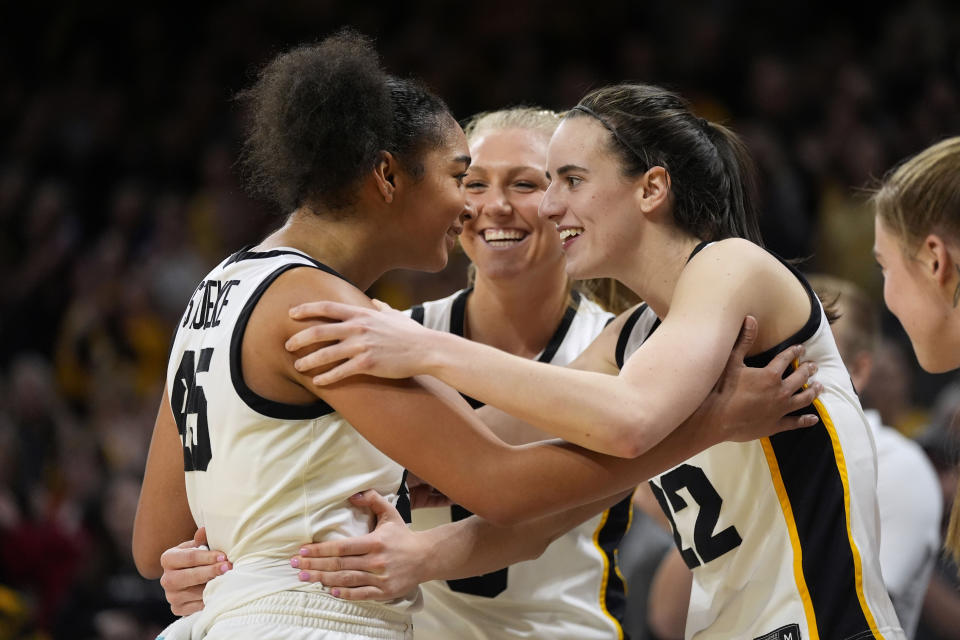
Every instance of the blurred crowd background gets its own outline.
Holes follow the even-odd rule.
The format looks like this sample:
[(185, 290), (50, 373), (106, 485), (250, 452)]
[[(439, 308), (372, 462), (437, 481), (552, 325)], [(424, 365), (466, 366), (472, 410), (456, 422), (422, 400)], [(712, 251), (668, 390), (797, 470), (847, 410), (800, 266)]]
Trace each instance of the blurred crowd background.
[[(895, 162), (960, 129), (960, 5), (949, 0), (865, 5), (739, 2), (568, 2), (491, 0), (475, 3), (352, 3), (321, 0), (146, 4), (106, 2), (5, 3), (0, 9), (0, 467), (0, 638), (149, 638), (171, 618), (158, 585), (138, 578), (130, 554), (132, 520), (174, 325), (197, 281), (222, 258), (281, 224), (276, 212), (244, 195), (235, 168), (242, 119), (231, 99), (276, 52), (350, 24), (373, 36), (390, 71), (421, 78), (448, 101), (458, 117), (518, 103), (568, 108), (588, 89), (623, 79), (669, 85), (692, 100), (700, 115), (730, 124), (747, 139), (762, 172), (763, 230), (769, 246), (784, 257), (803, 259), (802, 268), (839, 275), (859, 283), (880, 304), (881, 279), (871, 257), (872, 219), (864, 191)], [(864, 392), (864, 404), (880, 409), (886, 423), (922, 439), (944, 472), (945, 495), (950, 495), (952, 451), (944, 437), (958, 403), (951, 377), (920, 374), (897, 322), (885, 313), (875, 383)], [(399, 307), (448, 294), (464, 282), (465, 258), (459, 254), (442, 274), (391, 273), (375, 285), (375, 294)]]

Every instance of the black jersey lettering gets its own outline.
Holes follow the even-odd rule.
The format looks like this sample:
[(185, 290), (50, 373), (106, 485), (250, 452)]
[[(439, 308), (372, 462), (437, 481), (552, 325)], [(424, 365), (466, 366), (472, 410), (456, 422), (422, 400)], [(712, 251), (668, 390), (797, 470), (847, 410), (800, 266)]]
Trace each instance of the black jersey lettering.
[(184, 328), (188, 326), (193, 329), (204, 329), (219, 326), (220, 322), (220, 316), (228, 303), (228, 295), (231, 289), (241, 281), (233, 280), (224, 282), (217, 280), (206, 280), (199, 285), (189, 303), (181, 325)]
[(200, 351), (199, 362), (196, 362), (196, 352), (191, 350), (185, 351), (172, 383), (171, 396), (171, 405), (183, 447), (184, 471), (205, 471), (212, 457), (207, 416), (207, 403), (203, 389), (197, 382), (195, 374), (208, 371), (213, 353), (213, 348), (206, 348)]
[[(657, 500), (664, 512), (670, 520), (677, 546), (685, 562), (691, 569), (720, 557), (740, 545), (742, 540), (735, 527), (731, 525), (718, 533), (714, 533), (722, 506), (722, 500), (702, 469), (688, 464), (684, 464), (659, 477), (662, 489), (651, 482), (650, 484)], [(694, 527), (694, 548), (684, 548), (673, 514), (687, 507), (687, 502), (678, 492), (685, 488), (700, 508)]]

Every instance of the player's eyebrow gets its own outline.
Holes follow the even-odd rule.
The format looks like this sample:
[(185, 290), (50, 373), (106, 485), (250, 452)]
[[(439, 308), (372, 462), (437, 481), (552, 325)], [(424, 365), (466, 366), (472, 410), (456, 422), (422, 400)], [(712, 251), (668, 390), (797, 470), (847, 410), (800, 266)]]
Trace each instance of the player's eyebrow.
[(576, 165), (570, 164), (565, 165), (557, 169), (557, 175), (561, 176), (568, 173), (575, 172), (584, 172), (589, 173), (589, 170), (587, 168)]

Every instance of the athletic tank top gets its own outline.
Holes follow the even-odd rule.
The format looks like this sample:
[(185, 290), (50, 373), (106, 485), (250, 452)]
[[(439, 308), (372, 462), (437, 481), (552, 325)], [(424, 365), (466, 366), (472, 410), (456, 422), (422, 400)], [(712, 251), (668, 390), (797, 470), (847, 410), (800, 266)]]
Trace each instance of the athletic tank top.
[[(241, 250), (213, 269), (195, 290), (174, 336), (168, 368), (167, 389), (183, 446), (185, 481), (190, 508), (197, 525), (206, 527), (210, 547), (223, 550), (235, 568), (207, 584), (204, 595), (205, 607), (193, 628), (195, 638), (222, 613), (260, 597), (287, 590), (323, 590), (322, 585), (301, 583), (289, 562), (303, 543), (358, 536), (370, 532), (370, 512), (349, 505), (349, 496), (372, 487), (396, 504), (401, 491), (403, 468), (374, 447), (329, 405), (319, 400), (309, 405), (285, 405), (259, 396), (245, 384), (241, 366), (241, 346), (249, 317), (265, 290), (282, 274), (293, 268), (321, 269), (339, 277), (333, 270), (298, 251), (284, 248), (261, 252)], [(373, 618), (384, 608), (408, 613), (420, 600), (418, 589), (406, 597), (387, 603), (359, 603)]]
[[(654, 494), (673, 527), (675, 543), (694, 575), (685, 638), (719, 640), (841, 640), (869, 638), (896, 640), (904, 638), (882, 579), (878, 560), (879, 532), (876, 491), (876, 453), (871, 433), (817, 296), (801, 274), (787, 264), (806, 289), (810, 302), (810, 314), (801, 330), (780, 344), (747, 360), (749, 366), (762, 367), (789, 345), (804, 344), (804, 360), (818, 364), (817, 380), (825, 386), (822, 395), (802, 412), (816, 412), (821, 420), (817, 425), (745, 443), (726, 442), (712, 447), (650, 481)], [(660, 323), (648, 306), (639, 306), (621, 332), (617, 356), (620, 367)]]
[[(607, 640), (625, 637), (621, 624), (625, 603), (625, 584), (617, 566), (617, 549), (630, 521), (631, 503), (628, 498), (559, 537), (537, 559), (518, 563), (498, 571), (468, 579), (423, 583), (424, 609), (414, 615), (415, 636), (419, 640), (492, 640), (519, 637), (558, 640)], [(574, 360), (614, 317), (594, 303), (573, 292), (571, 303), (547, 346), (536, 360), (562, 365)], [(445, 298), (419, 305), (410, 310), (411, 316), (426, 327), (463, 336), (466, 303), (472, 289), (465, 289)], [(460, 506), (413, 510), (413, 528), (424, 529), (468, 517), (471, 513)], [(479, 407), (483, 404), (467, 396), (472, 406)]]

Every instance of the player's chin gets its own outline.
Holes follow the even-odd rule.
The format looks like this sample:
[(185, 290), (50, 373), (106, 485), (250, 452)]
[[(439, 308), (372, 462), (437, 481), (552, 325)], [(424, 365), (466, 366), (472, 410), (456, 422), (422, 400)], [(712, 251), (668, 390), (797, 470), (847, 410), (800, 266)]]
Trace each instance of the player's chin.
[(426, 258), (420, 270), (431, 273), (438, 272), (445, 268), (449, 260), (450, 249), (445, 242), (443, 246)]
[(594, 270), (581, 259), (567, 257), (565, 268), (567, 276), (573, 280), (583, 280), (600, 277), (594, 274)]
[(918, 344), (918, 341), (912, 341), (918, 362), (923, 370), (928, 373), (935, 374), (947, 373), (955, 369), (960, 368), (960, 358), (955, 357), (947, 350), (939, 348), (935, 345)]

